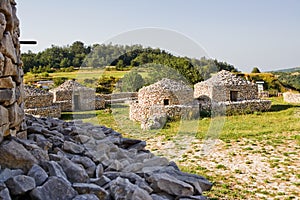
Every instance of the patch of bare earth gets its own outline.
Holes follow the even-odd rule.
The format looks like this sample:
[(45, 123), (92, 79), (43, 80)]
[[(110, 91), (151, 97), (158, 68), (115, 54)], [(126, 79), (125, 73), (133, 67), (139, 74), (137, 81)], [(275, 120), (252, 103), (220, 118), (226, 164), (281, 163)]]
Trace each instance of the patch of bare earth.
[[(210, 177), (211, 181), (219, 181), (219, 185), (224, 184), (228, 186), (232, 191), (244, 192), (243, 196), (249, 199), (300, 199), (300, 146), (293, 138), (294, 135), (299, 135), (299, 131), (294, 133), (286, 134), (286, 138), (282, 139), (277, 139), (265, 140), (248, 139), (221, 141), (223, 140), (215, 140), (213, 145), (209, 149), (205, 149), (203, 145), (203, 141), (190, 137), (183, 137), (177, 140), (167, 141), (163, 141), (163, 137), (154, 138), (147, 141), (148, 147), (157, 154), (166, 156), (183, 166), (205, 169), (202, 175)], [(226, 197), (224, 193), (224, 199), (231, 199)]]

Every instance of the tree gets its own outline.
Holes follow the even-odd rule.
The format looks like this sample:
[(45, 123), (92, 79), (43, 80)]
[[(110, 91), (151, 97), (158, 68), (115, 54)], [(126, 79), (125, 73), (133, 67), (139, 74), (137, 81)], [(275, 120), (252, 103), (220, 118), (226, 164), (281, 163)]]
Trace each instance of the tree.
[(121, 87), (121, 91), (124, 92), (136, 92), (143, 86), (145, 82), (141, 75), (139, 74), (135, 71), (130, 71), (129, 73), (125, 74), (123, 78), (121, 80), (122, 82)]
[(261, 73), (259, 69), (256, 67), (254, 67), (251, 72), (252, 73)]
[(123, 60), (118, 60), (117, 65), (116, 63), (116, 68), (117, 70), (121, 70), (125, 67), (127, 66), (125, 65)]

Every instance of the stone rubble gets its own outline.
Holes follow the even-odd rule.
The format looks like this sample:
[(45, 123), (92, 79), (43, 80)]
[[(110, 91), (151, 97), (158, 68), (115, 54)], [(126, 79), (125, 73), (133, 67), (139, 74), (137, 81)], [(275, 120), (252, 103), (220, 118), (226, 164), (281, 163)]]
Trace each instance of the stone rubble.
[(120, 199), (162, 200), (181, 199), (206, 199), (202, 193), (211, 189), (212, 184), (201, 176), (181, 172), (174, 162), (169, 162), (166, 158), (156, 156), (145, 149), (146, 142), (139, 140), (123, 138), (121, 134), (104, 126), (95, 126), (78, 120), (67, 122), (52, 118), (37, 118), (27, 115), (26, 119), (28, 138), (24, 139), (13, 137), (8, 138), (0, 144), (0, 199), (68, 199), (73, 200), (90, 199), (94, 200), (101, 199), (107, 200)]

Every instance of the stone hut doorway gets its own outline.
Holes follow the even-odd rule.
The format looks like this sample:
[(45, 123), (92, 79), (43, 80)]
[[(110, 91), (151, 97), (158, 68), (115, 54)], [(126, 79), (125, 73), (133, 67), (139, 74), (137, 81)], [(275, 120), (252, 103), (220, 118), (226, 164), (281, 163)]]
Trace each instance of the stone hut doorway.
[(165, 106), (170, 104), (169, 99), (164, 99), (163, 103), (164, 103)]
[(238, 99), (238, 91), (230, 91), (230, 101), (237, 101)]
[(79, 95), (74, 95), (74, 110), (80, 110), (80, 99)]

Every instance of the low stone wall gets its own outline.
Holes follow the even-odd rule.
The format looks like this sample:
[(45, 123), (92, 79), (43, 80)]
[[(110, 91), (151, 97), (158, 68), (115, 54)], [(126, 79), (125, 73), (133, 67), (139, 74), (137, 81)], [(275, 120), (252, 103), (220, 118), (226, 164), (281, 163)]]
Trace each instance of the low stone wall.
[(130, 105), (130, 112), (129, 116), (131, 120), (137, 121), (141, 122), (141, 128), (145, 130), (156, 129), (162, 128), (165, 124), (168, 119), (195, 119), (199, 117), (200, 115), (199, 108), (199, 104), (183, 105), (172, 105), (166, 106), (158, 105), (154, 105), (150, 107), (144, 107), (139, 104), (133, 101)]
[(41, 89), (31, 86), (25, 85), (24, 89), (25, 91), (25, 97), (24, 101), (25, 105), (25, 113), (28, 114), (41, 117), (53, 117), (58, 118), (61, 116), (61, 112), (60, 105), (55, 103), (53, 103), (53, 94)]
[(33, 108), (25, 109), (25, 113), (28, 114), (33, 115), (37, 117), (47, 117), (60, 118), (61, 116), (61, 112), (60, 105), (58, 104), (53, 104), (53, 105), (45, 107)]
[(271, 101), (269, 100), (246, 100), (248, 101), (229, 102), (223, 102), (217, 103), (221, 106), (225, 106), (227, 115), (242, 114), (250, 113), (258, 111), (266, 111), (270, 109), (271, 107)]
[(300, 103), (300, 94), (296, 93), (286, 92), (287, 93), (283, 93), (283, 97), (285, 102), (292, 103)]
[(56, 101), (56, 103), (60, 105), (60, 108), (62, 112), (72, 112), (73, 110), (73, 108), (72, 101), (68, 100), (64, 101)]
[(151, 115), (153, 115), (157, 113), (165, 113), (168, 118), (177, 119), (182, 119), (180, 118), (186, 119), (190, 119), (197, 118), (199, 115), (199, 105), (172, 105), (168, 106), (163, 106), (155, 107), (151, 107), (150, 114)]
[(53, 102), (53, 94), (49, 93), (47, 94), (41, 94), (37, 96), (25, 96), (25, 108), (29, 109), (30, 108), (40, 108), (50, 106), (52, 106)]

